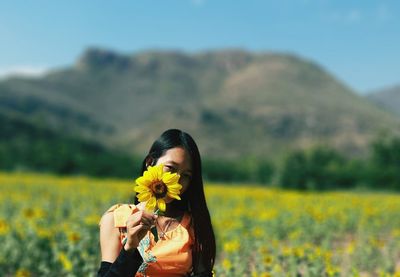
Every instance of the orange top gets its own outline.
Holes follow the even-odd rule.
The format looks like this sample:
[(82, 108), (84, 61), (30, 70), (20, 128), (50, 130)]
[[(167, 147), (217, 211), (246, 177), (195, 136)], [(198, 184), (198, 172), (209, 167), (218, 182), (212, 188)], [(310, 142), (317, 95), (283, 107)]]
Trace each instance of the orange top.
[[(189, 213), (185, 212), (179, 225), (175, 228), (166, 232), (163, 238), (161, 238), (156, 242), (152, 233), (149, 231), (139, 244), (138, 249), (143, 259), (143, 263), (138, 270), (135, 277), (153, 276), (184, 276), (191, 272), (192, 266), (192, 253), (191, 249), (193, 244), (193, 230), (191, 226), (191, 217)], [(120, 222), (126, 222), (127, 217), (138, 210), (135, 205), (124, 204), (124, 205), (116, 204), (108, 210), (109, 212), (114, 211), (114, 216), (115, 226), (119, 228), (121, 235), (120, 237), (122, 245), (126, 235), (124, 228)]]

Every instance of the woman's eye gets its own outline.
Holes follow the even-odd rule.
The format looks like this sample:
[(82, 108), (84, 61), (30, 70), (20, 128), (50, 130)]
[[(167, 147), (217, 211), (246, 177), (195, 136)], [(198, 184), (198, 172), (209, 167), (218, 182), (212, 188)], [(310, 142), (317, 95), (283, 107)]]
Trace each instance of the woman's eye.
[(165, 170), (165, 171), (172, 172), (175, 170), (172, 166), (166, 165), (164, 166)]
[(192, 177), (190, 174), (183, 174), (182, 177), (183, 177), (190, 180)]

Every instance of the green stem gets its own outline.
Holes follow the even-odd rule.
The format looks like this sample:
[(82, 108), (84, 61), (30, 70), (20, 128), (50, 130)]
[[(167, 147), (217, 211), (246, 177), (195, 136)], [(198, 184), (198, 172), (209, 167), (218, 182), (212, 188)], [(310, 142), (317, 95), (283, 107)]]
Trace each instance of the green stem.
[[(160, 239), (159, 238), (156, 225), (155, 226), (151, 228), (151, 231), (153, 235), (156, 242)], [(158, 215), (160, 211), (159, 210), (158, 208), (154, 213), (156, 215)]]

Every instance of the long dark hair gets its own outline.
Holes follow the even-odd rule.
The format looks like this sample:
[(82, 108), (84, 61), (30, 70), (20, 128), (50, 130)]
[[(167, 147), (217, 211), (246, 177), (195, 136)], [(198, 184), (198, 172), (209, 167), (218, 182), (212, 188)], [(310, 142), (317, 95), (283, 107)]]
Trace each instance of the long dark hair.
[[(192, 252), (193, 271), (198, 274), (202, 268), (210, 272), (213, 268), (216, 254), (216, 246), (214, 233), (208, 208), (207, 208), (203, 185), (201, 162), (200, 154), (197, 145), (190, 135), (178, 129), (169, 129), (163, 133), (152, 145), (147, 156), (143, 161), (141, 172), (142, 175), (149, 164), (149, 160), (154, 165), (160, 157), (164, 155), (167, 150), (177, 147), (182, 147), (190, 154), (192, 165), (192, 177), (188, 189), (180, 196), (182, 200), (170, 202), (173, 207), (183, 211), (187, 211), (192, 215), (195, 238), (194, 245)], [(135, 196), (135, 203), (138, 204), (138, 200)]]

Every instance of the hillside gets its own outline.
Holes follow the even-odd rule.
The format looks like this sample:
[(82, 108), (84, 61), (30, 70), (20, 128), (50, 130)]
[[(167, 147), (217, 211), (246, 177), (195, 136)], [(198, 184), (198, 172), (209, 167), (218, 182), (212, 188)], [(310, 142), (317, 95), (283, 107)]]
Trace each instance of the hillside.
[(400, 116), (400, 85), (398, 85), (393, 87), (376, 91), (371, 93), (367, 95), (367, 98), (377, 105), (378, 106), (388, 111)]
[[(311, 62), (295, 56), (271, 53), (253, 53), (240, 50), (209, 51), (191, 54), (171, 51), (150, 51), (126, 55), (99, 49), (88, 49), (71, 68), (57, 69), (40, 79), (14, 78), (0, 82), (0, 110), (28, 118), (33, 122), (43, 124), (61, 132), (78, 135), (94, 139), (109, 147), (131, 153), (143, 155), (155, 138), (165, 129), (174, 127), (186, 130), (194, 136), (199, 144), (201, 152), (208, 157), (233, 159), (248, 156), (275, 158), (294, 148), (305, 148), (315, 144), (325, 143), (333, 146), (348, 155), (363, 155), (368, 142), (377, 132), (388, 128), (398, 133), (400, 129), (400, 120), (357, 95), (319, 66)], [(24, 105), (32, 105), (36, 108), (26, 109)]]
[(38, 126), (26, 120), (14, 116), (6, 115), (0, 112), (0, 170), (20, 170), (52, 172), (63, 174), (86, 174), (98, 176), (107, 176), (132, 177), (133, 172), (139, 172), (139, 162), (132, 157), (119, 153), (109, 151), (99, 144), (79, 138), (68, 136), (59, 132), (55, 132), (49, 128)]

